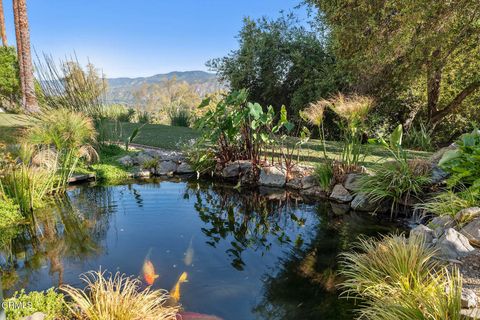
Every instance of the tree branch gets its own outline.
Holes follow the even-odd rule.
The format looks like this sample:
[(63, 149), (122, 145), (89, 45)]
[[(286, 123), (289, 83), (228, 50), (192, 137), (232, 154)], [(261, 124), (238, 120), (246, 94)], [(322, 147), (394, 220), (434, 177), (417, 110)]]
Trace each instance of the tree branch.
[(455, 111), (468, 96), (476, 91), (480, 86), (480, 80), (472, 83), (462, 90), (446, 107), (434, 113), (431, 119), (433, 125), (441, 120), (447, 115)]

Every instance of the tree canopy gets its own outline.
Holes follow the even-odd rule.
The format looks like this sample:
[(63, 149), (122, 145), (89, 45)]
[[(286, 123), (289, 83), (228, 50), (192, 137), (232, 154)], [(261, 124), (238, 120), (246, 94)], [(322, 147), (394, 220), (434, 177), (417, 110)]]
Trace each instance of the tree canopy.
[(413, 94), (423, 102), (416, 107), (409, 105), (410, 110), (405, 110), (404, 120), (408, 126), (419, 113), (433, 128), (446, 117), (455, 117), (459, 113), (468, 114), (478, 102), (480, 83), (480, 2), (476, 0), (454, 0), (450, 1), (422, 0), (399, 1), (393, 0), (361, 0), (357, 1), (307, 0), (319, 9), (319, 20), (329, 27), (331, 47), (337, 59), (339, 68), (347, 74), (351, 86), (354, 90), (384, 98), (388, 96), (404, 97), (408, 92)]
[(282, 105), (286, 105), (292, 115), (297, 115), (299, 110), (303, 109), (310, 102), (329, 94), (337, 88), (337, 81), (333, 68), (335, 60), (327, 51), (323, 39), (314, 31), (300, 24), (293, 15), (287, 15), (274, 20), (263, 18), (256, 21), (246, 17), (243, 27), (238, 36), (239, 42), (239, 49), (233, 51), (225, 57), (212, 60), (207, 64), (212, 70), (216, 71), (222, 80), (228, 83), (233, 90), (248, 89), (249, 93), (249, 99), (265, 105), (273, 105), (277, 112)]

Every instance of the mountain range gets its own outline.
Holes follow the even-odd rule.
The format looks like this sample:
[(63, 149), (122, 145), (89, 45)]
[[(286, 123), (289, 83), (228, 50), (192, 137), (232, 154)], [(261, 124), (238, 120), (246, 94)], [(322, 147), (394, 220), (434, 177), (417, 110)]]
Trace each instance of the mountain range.
[(144, 77), (130, 78), (126, 77), (116, 78), (108, 78), (108, 90), (106, 99), (108, 103), (117, 103), (129, 105), (134, 105), (134, 98), (133, 93), (145, 84), (161, 84), (163, 81), (175, 78), (180, 82), (186, 82), (194, 87), (200, 96), (225, 88), (220, 82), (215, 74), (202, 71), (175, 71), (163, 74), (158, 74), (148, 77)]

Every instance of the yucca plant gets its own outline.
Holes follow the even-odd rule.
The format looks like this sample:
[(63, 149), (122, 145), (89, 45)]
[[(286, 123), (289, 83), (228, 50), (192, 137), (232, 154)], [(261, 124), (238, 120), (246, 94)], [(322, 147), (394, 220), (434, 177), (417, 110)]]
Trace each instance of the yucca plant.
[(362, 238), (355, 247), (356, 251), (342, 254), (341, 259), (342, 269), (340, 274), (346, 277), (346, 281), (340, 286), (343, 290), (343, 295), (352, 298), (360, 298), (363, 302), (362, 306), (359, 311), (360, 319), (398, 319), (402, 320), (421, 319), (439, 320), (444, 319), (460, 319), (461, 295), (462, 282), (458, 270), (455, 269), (451, 272), (444, 266), (434, 259), (436, 251), (426, 246), (422, 237), (412, 237), (408, 239), (403, 235), (388, 235), (379, 240)]
[(60, 288), (73, 300), (68, 306), (72, 314), (80, 319), (97, 320), (176, 320), (176, 315), (179, 310), (178, 306), (166, 306), (169, 296), (167, 292), (162, 290), (154, 290), (149, 287), (140, 291), (141, 282), (138, 278), (128, 277), (123, 274), (117, 273), (108, 277), (105, 276), (105, 272), (97, 271), (99, 272), (92, 271), (82, 275), (81, 278), (87, 285), (84, 289), (78, 289), (67, 285)]

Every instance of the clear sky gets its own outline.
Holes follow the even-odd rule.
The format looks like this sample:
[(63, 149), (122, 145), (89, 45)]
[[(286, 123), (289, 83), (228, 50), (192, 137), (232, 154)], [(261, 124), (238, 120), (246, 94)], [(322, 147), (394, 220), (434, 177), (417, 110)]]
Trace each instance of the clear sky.
[[(32, 46), (39, 52), (46, 52), (57, 58), (63, 58), (75, 52), (81, 62), (85, 62), (87, 57), (109, 77), (129, 76), (127, 77), (146, 76), (172, 71), (207, 70), (204, 63), (209, 59), (223, 56), (238, 46), (236, 36), (242, 25), (242, 19), (246, 16), (257, 18), (262, 16), (275, 17), (279, 16), (281, 10), (287, 12), (294, 11), (300, 0), (27, 0)], [(6, 18), (8, 40), (10, 44), (14, 44), (12, 1), (3, 1)], [(299, 15), (304, 16), (305, 10), (301, 8)]]

